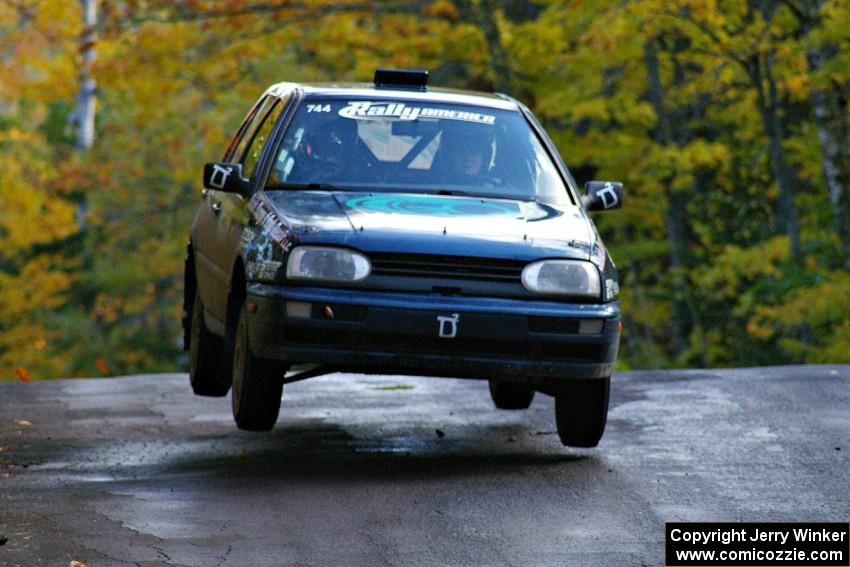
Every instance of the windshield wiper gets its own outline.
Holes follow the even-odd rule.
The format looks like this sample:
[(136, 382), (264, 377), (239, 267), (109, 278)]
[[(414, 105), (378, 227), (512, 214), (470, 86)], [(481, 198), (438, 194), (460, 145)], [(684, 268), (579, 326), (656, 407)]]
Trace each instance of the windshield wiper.
[(328, 183), (321, 182), (313, 182), (309, 183), (283, 183), (278, 185), (267, 187), (267, 189), (276, 190), (315, 190), (338, 191), (351, 191), (353, 189)]
[(452, 190), (445, 189), (434, 192), (427, 192), (431, 194), (450, 196), (458, 196), (469, 197), (477, 199), (490, 199), (513, 200), (529, 200), (528, 197), (510, 194), (500, 193), (491, 193), (479, 191)]

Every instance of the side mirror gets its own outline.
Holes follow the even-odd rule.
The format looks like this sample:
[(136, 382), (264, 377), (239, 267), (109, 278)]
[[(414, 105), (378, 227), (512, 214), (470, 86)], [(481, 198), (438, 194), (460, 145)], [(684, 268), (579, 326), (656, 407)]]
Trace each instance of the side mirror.
[(248, 184), (242, 177), (242, 164), (216, 162), (204, 164), (203, 185), (205, 189), (216, 190), (231, 193), (235, 193), (243, 195), (247, 194)]
[(597, 181), (590, 181), (585, 184), (585, 194), (581, 198), (581, 203), (587, 211), (613, 209), (622, 207), (624, 195), (623, 190), (623, 184), (619, 182)]

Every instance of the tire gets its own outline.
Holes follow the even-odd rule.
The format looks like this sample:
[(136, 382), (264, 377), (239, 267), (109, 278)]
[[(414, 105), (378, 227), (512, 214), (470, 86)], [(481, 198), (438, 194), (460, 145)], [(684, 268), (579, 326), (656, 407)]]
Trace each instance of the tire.
[(519, 410), (526, 409), (530, 406), (535, 394), (535, 390), (529, 385), (520, 383), (502, 382), (490, 379), (489, 382), (489, 389), (491, 398), (496, 408), (506, 410)]
[(232, 409), (235, 422), (240, 429), (252, 431), (268, 431), (272, 429), (278, 418), (282, 394), (284, 369), (280, 364), (256, 357), (251, 353), (248, 332), (246, 310), (244, 304), (240, 309), (236, 331), (233, 358)]
[(590, 448), (597, 446), (604, 432), (607, 419), (610, 385), (610, 376), (603, 379), (571, 380), (562, 392), (555, 397), (555, 412), (557, 431), (562, 444), (566, 446)]
[(204, 311), (198, 290), (196, 289), (193, 302), (191, 320), (189, 347), (189, 369), (190, 383), (194, 393), (201, 396), (222, 397), (226, 395), (230, 388), (230, 372), (224, 356), (224, 341), (208, 331), (204, 322)]

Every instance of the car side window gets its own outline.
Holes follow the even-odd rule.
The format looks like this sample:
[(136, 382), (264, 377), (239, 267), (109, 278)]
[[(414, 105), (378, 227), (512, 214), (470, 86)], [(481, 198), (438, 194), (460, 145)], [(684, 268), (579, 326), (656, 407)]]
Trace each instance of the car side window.
[[(254, 118), (245, 130), (234, 150), (230, 160), (233, 163), (244, 163), (247, 150), (257, 131), (275, 104), (279, 100), (275, 97), (269, 96), (263, 100), (258, 109)], [(243, 175), (247, 177), (247, 172), (243, 171)]]
[(258, 116), (261, 116), (260, 110), (266, 102), (269, 97), (264, 97), (253, 106), (243, 121), (235, 135), (233, 137), (223, 157), (223, 161), (227, 163), (231, 163), (235, 160), (234, 156), (239, 156), (237, 150), (242, 144), (247, 142), (256, 126)]
[(285, 106), (285, 102), (275, 98), (271, 108), (260, 126), (257, 128), (253, 138), (244, 155), (243, 162), (243, 174), (246, 178), (250, 179), (253, 175), (263, 150)]

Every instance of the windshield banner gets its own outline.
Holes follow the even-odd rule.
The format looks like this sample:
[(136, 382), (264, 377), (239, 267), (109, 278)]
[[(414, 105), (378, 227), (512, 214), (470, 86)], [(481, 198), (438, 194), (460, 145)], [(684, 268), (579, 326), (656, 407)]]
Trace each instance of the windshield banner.
[(496, 116), (468, 111), (430, 107), (408, 106), (404, 103), (363, 101), (352, 101), (338, 112), (339, 116), (352, 119), (359, 119), (389, 118), (401, 120), (415, 120), (419, 118), (445, 119), (494, 125)]

